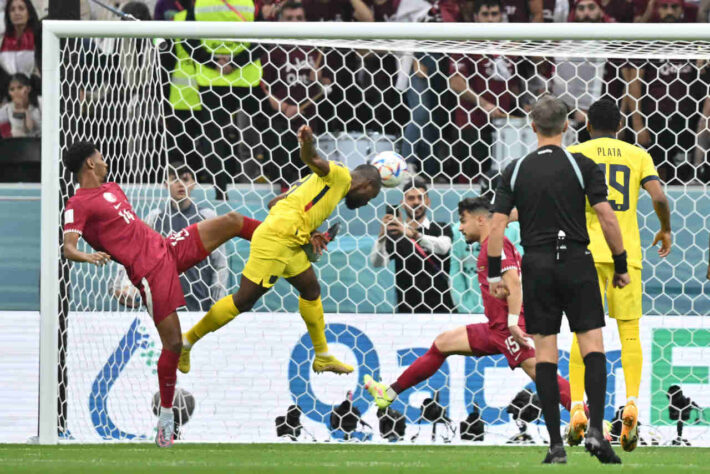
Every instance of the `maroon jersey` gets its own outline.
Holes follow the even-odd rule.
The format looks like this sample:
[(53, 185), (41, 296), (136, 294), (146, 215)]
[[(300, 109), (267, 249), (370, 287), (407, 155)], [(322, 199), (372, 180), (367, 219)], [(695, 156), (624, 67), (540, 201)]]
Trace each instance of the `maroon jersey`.
[(530, 22), (530, 15), (528, 3), (528, 0), (502, 0), (503, 13), (506, 15), (508, 22), (515, 23), (526, 22)]
[(384, 22), (391, 21), (396, 14), (402, 0), (373, 0), (367, 3), (372, 9), (375, 22)]
[(115, 183), (108, 182), (96, 188), (78, 190), (67, 202), (64, 214), (64, 233), (77, 232), (94, 250), (107, 252), (116, 261), (124, 266), (131, 281), (136, 284), (162, 260), (167, 251), (164, 239), (155, 231), (137, 217), (121, 188)]
[[(488, 259), (487, 254), (488, 238), (482, 242), (477, 264), (477, 269), (479, 282), (484, 308), (484, 312), (488, 320), (489, 327), (499, 330), (508, 330), (508, 306), (506, 301), (494, 297), (489, 291), (488, 274)], [(509, 271), (517, 271), (519, 277), (521, 274), (521, 269), (522, 257), (510, 240), (504, 236), (503, 248), (501, 258), (501, 272)], [(525, 328), (522, 307), (518, 325), (523, 329)]]
[(353, 17), (353, 9), (349, 0), (303, 0), (302, 2), (305, 12), (307, 21), (352, 21)]
[[(314, 82), (315, 75), (323, 60), (319, 51), (313, 48), (288, 46), (274, 46), (262, 57), (263, 71), (263, 80), (269, 87), (271, 94), (280, 101), (285, 100), (292, 104), (299, 104), (309, 97), (313, 97), (319, 93), (321, 89), (319, 85)], [(312, 112), (314, 108), (309, 106), (304, 113)]]
[[(516, 65), (510, 57), (495, 55), (453, 55), (450, 62), (450, 74), (459, 73), (467, 79), (468, 87), (475, 93), (492, 103), (505, 112), (510, 112), (515, 104), (513, 91), (520, 90), (516, 73)], [(455, 112), (455, 123), (461, 128), (473, 125), (477, 127), (482, 127), (488, 124), (488, 114), (478, 105), (460, 99), (460, 105)]]
[(693, 62), (686, 60), (650, 60), (644, 68), (645, 74), (644, 79), (647, 85), (647, 92), (642, 107), (645, 114), (656, 112), (667, 115), (677, 112), (689, 116), (697, 112), (698, 106), (692, 90), (692, 84), (698, 85), (699, 73)]
[(605, 6), (603, 1), (602, 4), (602, 9), (608, 16), (617, 22), (628, 23), (633, 23), (636, 7), (633, 0), (610, 0)]

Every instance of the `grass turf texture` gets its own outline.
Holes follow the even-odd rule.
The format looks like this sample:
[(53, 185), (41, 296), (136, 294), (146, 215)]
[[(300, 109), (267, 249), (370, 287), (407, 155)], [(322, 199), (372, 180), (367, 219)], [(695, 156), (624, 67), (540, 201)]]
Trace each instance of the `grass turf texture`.
[(439, 474), (469, 472), (494, 473), (529, 473), (548, 472), (576, 474), (606, 472), (642, 473), (710, 472), (710, 449), (696, 448), (640, 448), (628, 454), (616, 449), (625, 464), (621, 466), (602, 466), (579, 447), (567, 449), (568, 466), (545, 466), (540, 464), (546, 450), (542, 447), (433, 446), (330, 444), (303, 444), (238, 445), (232, 444), (180, 444), (171, 449), (160, 449), (148, 444), (52, 446), (0, 445), (0, 473), (82, 473), (175, 473), (179, 474), (228, 472), (310, 474), (341, 472), (350, 474), (361, 473), (434, 473)]

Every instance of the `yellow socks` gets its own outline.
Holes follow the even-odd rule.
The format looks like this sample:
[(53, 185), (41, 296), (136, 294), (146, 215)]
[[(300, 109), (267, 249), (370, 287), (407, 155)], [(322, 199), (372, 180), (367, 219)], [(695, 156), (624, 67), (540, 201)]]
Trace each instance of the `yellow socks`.
[(584, 400), (585, 388), (584, 382), (585, 380), (585, 366), (581, 354), (576, 334), (573, 334), (573, 340), (570, 354), (569, 369), (569, 378), (571, 397), (572, 406), (578, 403), (582, 404)]
[(200, 321), (193, 326), (185, 335), (186, 342), (191, 346), (207, 334), (211, 332), (215, 331), (229, 322), (238, 314), (238, 310), (234, 303), (232, 295), (228, 295), (217, 301)]
[(642, 372), (643, 356), (639, 333), (639, 319), (632, 320), (617, 320), (618, 329), (621, 342), (621, 361), (625, 379), (627, 399), (637, 399), (639, 394)]
[(328, 353), (328, 346), (326, 341), (324, 315), (321, 298), (311, 301), (299, 297), (299, 312), (307, 327), (316, 355), (324, 355)]

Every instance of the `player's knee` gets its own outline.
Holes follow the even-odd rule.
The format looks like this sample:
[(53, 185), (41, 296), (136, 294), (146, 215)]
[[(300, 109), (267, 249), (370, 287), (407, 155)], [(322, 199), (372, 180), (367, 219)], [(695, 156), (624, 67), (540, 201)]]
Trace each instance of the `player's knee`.
[(164, 349), (165, 349), (174, 353), (180, 353), (183, 345), (182, 341), (182, 337), (179, 333), (178, 335), (168, 337), (163, 341)]
[(455, 335), (453, 331), (445, 331), (437, 336), (434, 342), (434, 344), (439, 351), (443, 353), (447, 353), (450, 349), (454, 340)]
[(304, 299), (310, 301), (314, 301), (320, 298), (321, 294), (321, 289), (319, 283), (307, 288), (302, 291), (300, 296)]
[(223, 216), (230, 228), (241, 229), (243, 222), (243, 216), (239, 213), (235, 211), (231, 211)]

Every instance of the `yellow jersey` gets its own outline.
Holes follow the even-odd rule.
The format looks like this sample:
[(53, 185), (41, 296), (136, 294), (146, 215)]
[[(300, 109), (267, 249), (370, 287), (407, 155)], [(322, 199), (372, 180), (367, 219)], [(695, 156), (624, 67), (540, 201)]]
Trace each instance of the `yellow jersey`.
[(321, 177), (314, 173), (308, 175), (297, 182), (289, 190), (286, 197), (279, 201), (270, 211), (265, 223), (277, 231), (279, 235), (295, 245), (303, 245), (309, 242), (311, 232), (317, 229), (332, 213), (350, 189), (352, 179), (349, 169), (341, 163), (330, 161), (330, 169), (328, 174)]
[[(584, 143), (568, 147), (568, 152), (581, 153), (596, 162), (605, 175), (608, 187), (608, 200), (617, 217), (628, 257), (628, 264), (641, 269), (643, 259), (637, 217), (637, 206), (640, 189), (644, 183), (659, 178), (651, 157), (645, 150), (617, 139), (607, 137), (590, 140)], [(590, 239), (589, 249), (596, 263), (612, 263), (613, 259), (604, 237), (599, 221), (588, 202), (586, 212), (587, 227)]]

